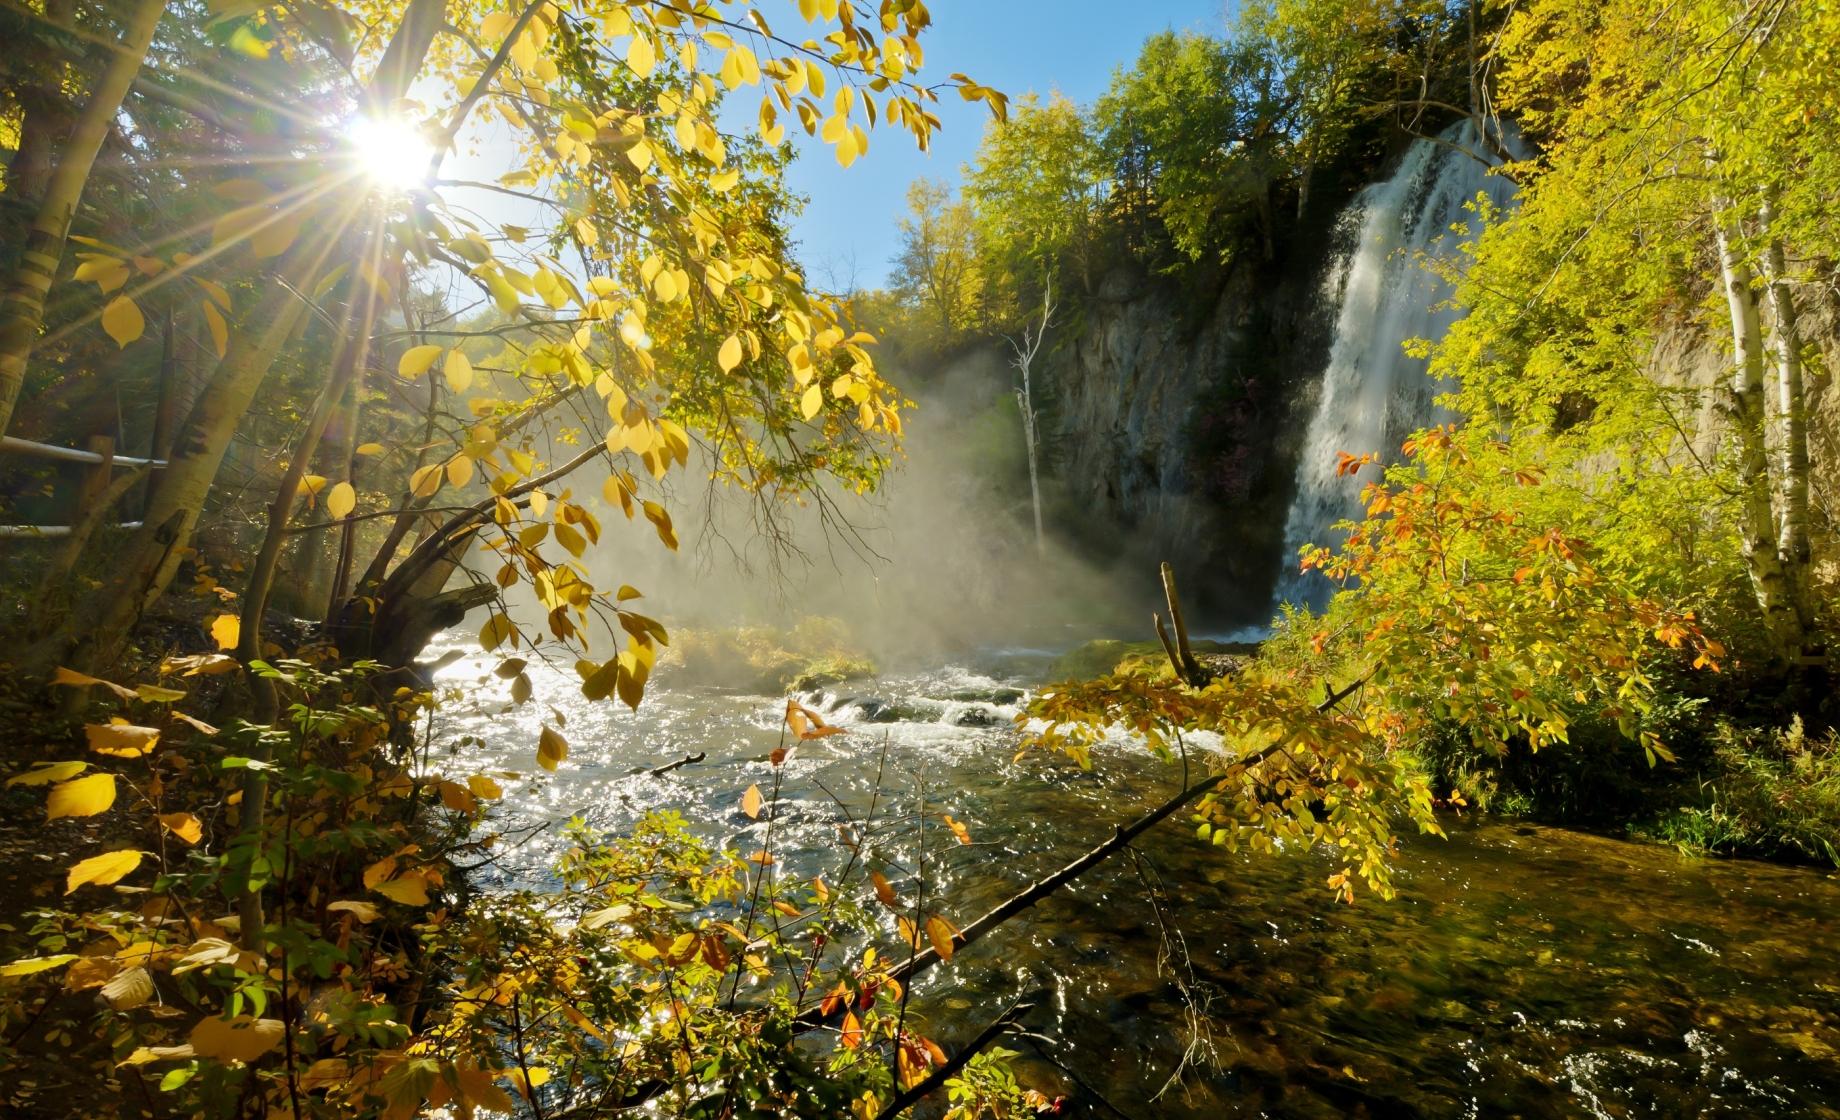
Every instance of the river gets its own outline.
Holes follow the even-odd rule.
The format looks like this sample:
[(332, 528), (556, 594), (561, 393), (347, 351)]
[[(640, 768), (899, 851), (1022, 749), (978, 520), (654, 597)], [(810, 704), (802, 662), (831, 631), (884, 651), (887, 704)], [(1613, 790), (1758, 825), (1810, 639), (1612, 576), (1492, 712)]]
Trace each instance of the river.
[[(1449, 840), (1411, 837), (1403, 846), (1396, 900), (1334, 904), (1322, 884), (1328, 865), (1308, 850), (1263, 857), (1225, 855), (1172, 822), (1158, 831), (1142, 866), (1119, 856), (918, 983), (915, 1006), (927, 1033), (947, 1044), (967, 1038), (1019, 994), (1037, 997), (1028, 1025), (1042, 1040), (1011, 1041), (1029, 1083), (1069, 1096), (1067, 1115), (1151, 1117), (1840, 1117), (1840, 875), (1744, 861), (1688, 860), (1671, 850), (1545, 827), (1452, 818)], [(966, 822), (973, 842), (930, 847), (927, 889), (960, 924), (1072, 857), (1174, 789), (1174, 773), (1123, 745), (1085, 772), (1056, 757), (1015, 758), (1017, 698), (1046, 671), (1047, 651), (1011, 650), (838, 686), (808, 700), (851, 733), (802, 744), (786, 764), (774, 845), (786, 874), (820, 873), (838, 862), (837, 824), (891, 801), (909, 815), (923, 790), (928, 813)], [(674, 807), (711, 838), (745, 852), (759, 847), (763, 828), (738, 807), (749, 784), (770, 788), (782, 700), (655, 681), (639, 711), (581, 699), (572, 670), (532, 664), (535, 702), (513, 709), (477, 650), (438, 675), (462, 695), (436, 728), (436, 742), (465, 750), (466, 768), (515, 770), (492, 826), (519, 839), (484, 882), (539, 884), (558, 839), (554, 825), (574, 814), (616, 830), (651, 808)], [(566, 717), (572, 754), (552, 776), (533, 766), (539, 721)], [(876, 839), (896, 865), (913, 867), (910, 827), (894, 821)], [(705, 759), (656, 777), (648, 769), (701, 752)], [(905, 898), (917, 881), (890, 873)]]

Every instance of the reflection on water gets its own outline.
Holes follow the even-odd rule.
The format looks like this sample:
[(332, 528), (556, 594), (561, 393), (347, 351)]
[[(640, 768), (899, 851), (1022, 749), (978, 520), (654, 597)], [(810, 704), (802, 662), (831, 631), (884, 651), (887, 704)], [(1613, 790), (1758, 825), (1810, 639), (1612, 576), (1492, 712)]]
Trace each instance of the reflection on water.
[[(1018, 993), (1046, 993), (1030, 1020), (1059, 1064), (1029, 1066), (1030, 1077), (1066, 1092), (1080, 1115), (1146, 1117), (1507, 1117), (1840, 1116), (1840, 876), (1743, 862), (1684, 862), (1670, 851), (1544, 828), (1482, 823), (1405, 845), (1399, 899), (1334, 905), (1322, 883), (1327, 866), (1307, 851), (1264, 859), (1226, 855), (1166, 825), (1142, 869), (1116, 858), (918, 984), (916, 1004), (942, 1042), (968, 1037)], [(975, 842), (929, 855), (928, 894), (950, 898), (946, 913), (961, 924), (1091, 844), (1174, 787), (1171, 773), (1124, 750), (1087, 775), (1051, 758), (1013, 762), (1018, 693), (1047, 663), (1040, 651), (1007, 651), (973, 664), (846, 684), (812, 702), (856, 733), (803, 744), (787, 763), (774, 845), (788, 874), (823, 872), (836, 857), (835, 826), (868, 810), (882, 768), (884, 812), (890, 794), (911, 812), (913, 794), (970, 825)], [(675, 807), (714, 840), (751, 851), (764, 827), (737, 808), (748, 784), (770, 785), (780, 706), (774, 698), (675, 688), (662, 676), (638, 713), (581, 700), (572, 670), (532, 668), (537, 703), (511, 710), (477, 657), (440, 674), (469, 697), (440, 727), (437, 742), (477, 735), (465, 765), (514, 769), (496, 826), (507, 834), (576, 814), (615, 830), (653, 806)], [(554, 829), (539, 828), (484, 874), (538, 882), (556, 844)], [(1181, 1012), (1184, 989), (1200, 1004), (1214, 1054), (1151, 1104), (1198, 1036)], [(533, 769), (537, 730), (565, 715), (572, 754), (553, 777)], [(1159, 966), (1164, 941), (1144, 881), (1159, 880), (1166, 918), (1187, 947), (1189, 969)], [(911, 867), (910, 827), (885, 828), (874, 841), (896, 866)], [(655, 778), (649, 769), (701, 751), (705, 760)]]

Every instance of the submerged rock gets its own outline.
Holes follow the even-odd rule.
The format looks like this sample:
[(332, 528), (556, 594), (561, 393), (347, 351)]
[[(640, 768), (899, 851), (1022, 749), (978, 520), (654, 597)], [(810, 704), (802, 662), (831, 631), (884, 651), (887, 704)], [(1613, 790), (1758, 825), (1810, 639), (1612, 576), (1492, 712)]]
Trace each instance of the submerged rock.
[[(1167, 655), (1159, 641), (1128, 642), (1112, 639), (1100, 639), (1076, 647), (1060, 657), (1049, 668), (1049, 680), (1085, 680), (1145, 667), (1168, 671)], [(1236, 671), (1246, 658), (1256, 655), (1258, 648), (1256, 643), (1218, 641), (1210, 639), (1191, 640), (1191, 649), (1204, 667), (1217, 674)]]
[(1001, 706), (1017, 704), (1025, 695), (1022, 690), (1011, 688), (997, 688), (993, 689), (966, 689), (952, 692), (945, 698), (957, 702), (970, 702), (987, 703)]
[(875, 674), (875, 663), (848, 647), (840, 627), (807, 623), (787, 632), (761, 627), (703, 630), (687, 628), (675, 631), (665, 661), (683, 682), (768, 694), (801, 693)]

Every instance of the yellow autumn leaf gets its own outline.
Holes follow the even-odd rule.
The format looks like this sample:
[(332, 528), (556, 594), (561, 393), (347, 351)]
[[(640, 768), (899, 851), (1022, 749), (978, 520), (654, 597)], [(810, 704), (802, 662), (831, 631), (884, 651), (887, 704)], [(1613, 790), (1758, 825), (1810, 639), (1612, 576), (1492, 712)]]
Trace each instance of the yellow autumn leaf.
[(679, 545), (669, 514), (662, 505), (646, 499), (643, 503), (643, 512), (647, 519), (652, 522), (660, 540), (669, 550), (676, 551)]
[(79, 957), (65, 974), (64, 981), (65, 990), (74, 992), (98, 988), (118, 973), (122, 966), (111, 957)]
[(150, 752), (158, 743), (160, 732), (158, 728), (132, 725), (124, 722), (113, 722), (105, 724), (89, 724), (85, 726), (87, 741), (91, 750), (101, 754), (124, 758), (139, 758)]
[(763, 807), (763, 797), (758, 785), (751, 785), (744, 794), (741, 803), (742, 810), (748, 817), (758, 819)]
[(563, 545), (570, 553), (579, 558), (583, 555), (587, 543), (580, 533), (568, 525), (558, 522), (554, 525), (554, 532), (557, 542)]
[(463, 393), (472, 385), (474, 374), (470, 360), (458, 349), (449, 350), (443, 366), (443, 371), (450, 390), (456, 393)]
[(723, 373), (732, 372), (743, 360), (743, 344), (739, 335), (730, 335), (721, 346), (718, 353), (718, 364)]
[(468, 456), (461, 454), (448, 461), (445, 467), (445, 478), (449, 485), (460, 487), (471, 481), (474, 471), (473, 461)]
[(886, 877), (880, 871), (873, 871), (870, 876), (876, 897), (886, 906), (890, 908), (896, 907), (898, 903), (898, 897)]
[(355, 449), (355, 454), (362, 456), (375, 456), (383, 454), (385, 449), (381, 443), (373, 442), (368, 442), (358, 445)]
[(425, 906), (429, 902), (426, 880), (418, 876), (407, 876), (377, 884), (373, 888), (376, 892), (398, 903), (415, 906)]
[(473, 775), (468, 777), (467, 782), (468, 787), (475, 796), (487, 800), (497, 799), (503, 795), (502, 787), (495, 780), (483, 775)]
[(508, 616), (496, 612), (488, 619), (479, 632), (479, 641), (483, 649), (489, 652), (495, 649), (515, 633), (515, 628)]
[(202, 825), (198, 818), (189, 813), (176, 812), (159, 815), (158, 819), (163, 827), (188, 844), (196, 844), (202, 839)]
[(141, 337), (145, 328), (145, 319), (137, 305), (125, 295), (120, 295), (106, 305), (101, 315), (101, 323), (105, 331), (121, 348)]
[(394, 857), (385, 857), (366, 867), (362, 875), (362, 881), (366, 889), (373, 889), (382, 882), (394, 876), (398, 867), (398, 860)]
[(410, 485), (411, 494), (417, 498), (427, 498), (433, 496), (441, 487), (444, 469), (442, 464), (433, 464), (417, 469), (412, 475)]
[(259, 259), (266, 259), (278, 256), (290, 247), (304, 225), (307, 215), (304, 208), (294, 208), (263, 219), (261, 225), (252, 231), (249, 237), (249, 246), (253, 255)]
[(643, 34), (635, 34), (627, 52), (626, 63), (640, 79), (649, 77), (656, 64), (656, 52), (651, 40)]
[(231, 310), (232, 305), (229, 293), (222, 285), (210, 280), (192, 276), (192, 281), (199, 286), (216, 306), (226, 312)]
[(252, 1062), (281, 1043), (284, 1030), (282, 1021), (274, 1019), (256, 1019), (247, 1015), (240, 1015), (230, 1020), (213, 1016), (198, 1023), (191, 1032), (188, 1041), (196, 1056), (226, 1061)]
[(163, 675), (180, 674), (186, 676), (213, 676), (235, 671), (240, 664), (233, 658), (221, 653), (207, 653), (203, 654), (169, 656), (161, 661), (160, 670)]
[[(92, 816), (105, 811), (113, 805), (116, 796), (115, 775), (108, 773), (100, 773), (64, 782), (53, 787), (47, 801), (47, 821), (66, 817)], [(137, 863), (139, 856), (137, 852), (133, 857)]]
[(226, 357), (228, 346), (228, 325), (223, 315), (211, 301), (203, 301), (201, 305), (209, 333), (212, 339), (213, 349), (219, 358)]
[(928, 917), (925, 923), (925, 931), (929, 941), (942, 960), (950, 962), (955, 949), (954, 938), (956, 931), (945, 919), (935, 915)]
[(355, 508), (355, 489), (350, 482), (344, 481), (335, 485), (325, 499), (327, 515), (333, 519), (341, 519), (349, 515)]
[(124, 686), (58, 666), (55, 670), (51, 685), (73, 686), (77, 687), (100, 686), (107, 688), (123, 699), (135, 699), (135, 694), (133, 690)]
[(145, 967), (135, 966), (119, 973), (100, 988), (100, 996), (115, 1010), (128, 1010), (145, 1005), (152, 999), (155, 991), (151, 975)]
[(477, 800), (467, 787), (451, 781), (441, 781), (438, 786), (438, 792), (443, 806), (454, 812), (470, 814), (478, 810)]
[(77, 955), (65, 953), (41, 958), (27, 958), (13, 961), (4, 965), (0, 965), (0, 977), (9, 978), (30, 975), (63, 966), (78, 959)]
[(6, 783), (7, 787), (18, 786), (35, 786), (65, 781), (87, 769), (89, 763), (82, 761), (64, 761), (41, 765), (31, 770), (8, 779)]
[(88, 281), (96, 283), (103, 294), (110, 293), (123, 286), (131, 274), (125, 262), (115, 258), (97, 255), (83, 254), (92, 258), (81, 263), (74, 271), (73, 278), (78, 281)]
[(184, 698), (188, 694), (181, 690), (171, 689), (144, 683), (136, 686), (135, 693), (137, 698), (145, 701), (157, 703), (172, 703)]
[(215, 735), (219, 732), (218, 728), (185, 713), (174, 710), (170, 714), (172, 718), (186, 724), (203, 735)]
[(361, 923), (369, 923), (378, 920), (383, 912), (373, 903), (361, 900), (343, 900), (330, 903), (327, 907), (328, 912), (349, 912)]
[(117, 1066), (138, 1066), (166, 1060), (188, 1060), (197, 1056), (196, 1052), (190, 1044), (170, 1047), (139, 1047), (132, 1052), (129, 1057), (119, 1062)]
[(422, 345), (410, 348), (401, 355), (398, 364), (398, 374), (406, 378), (415, 379), (426, 373), (436, 359), (441, 354), (443, 347), (436, 345)]
[(568, 757), (569, 749), (566, 739), (558, 732), (545, 725), (541, 729), (537, 759), (540, 766), (549, 771), (554, 772), (561, 761)]
[(210, 633), (219, 650), (234, 650), (240, 641), (240, 619), (237, 614), (224, 613), (215, 617), (210, 624)]
[(66, 895), (85, 885), (107, 885), (115, 883), (137, 868), (143, 859), (143, 853), (137, 850), (125, 849), (98, 855), (79, 862), (68, 869)]
[(813, 419), (821, 410), (823, 402), (823, 392), (821, 386), (814, 382), (805, 389), (801, 399), (801, 411), (804, 419), (808, 421)]

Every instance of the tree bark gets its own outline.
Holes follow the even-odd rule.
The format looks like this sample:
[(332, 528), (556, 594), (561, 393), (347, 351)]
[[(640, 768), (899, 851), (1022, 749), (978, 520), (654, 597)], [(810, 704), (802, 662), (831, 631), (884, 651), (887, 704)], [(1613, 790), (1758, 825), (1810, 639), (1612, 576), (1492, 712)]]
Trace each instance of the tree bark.
[(1808, 534), (1810, 461), (1799, 325), (1787, 273), (1783, 242), (1770, 230), (1775, 218), (1774, 200), (1767, 191), (1760, 215), (1767, 240), (1762, 261), (1771, 320), (1771, 341), (1775, 364), (1776, 419), (1778, 427), (1777, 452), (1777, 549), (1786, 570), (1787, 580), (1805, 629), (1809, 626), (1811, 547)]
[[(330, 526), (312, 529), (303, 534), (296, 545), (295, 577), (304, 614), (321, 622), (330, 617), (331, 597), (349, 569), (349, 555), (355, 527), (349, 516)], [(363, 379), (362, 373), (349, 383), (323, 438), (318, 473), (357, 485), (359, 462), (356, 451)], [(329, 550), (333, 563), (328, 569)]]
[(38, 206), (37, 213), (11, 274), (0, 283), (0, 434), (7, 430), (44, 317), (47, 294), (61, 265), (71, 223), (96, 158), (146, 54), (166, 6), (166, 0), (137, 0), (124, 27), (124, 37), (95, 85), (81, 115), (76, 120)]
[(1740, 234), (1729, 206), (1720, 201), (1714, 227), (1733, 341), (1731, 386), (1733, 430), (1738, 443), (1738, 473), (1741, 490), (1740, 530), (1742, 553), (1775, 658), (1791, 664), (1800, 656), (1804, 636), (1802, 619), (1777, 543), (1776, 520), (1773, 508), (1765, 430), (1763, 349), (1754, 273), (1738, 248)]
[[(358, 593), (370, 594), (382, 584), (403, 541), (418, 522), (426, 518), (419, 508), (427, 505), (431, 498), (418, 498), (408, 493), (399, 506), (404, 510), (397, 516), (357, 584)], [(428, 449), (432, 446), (438, 414), (440, 377), (430, 376), (428, 405), (425, 420), (426, 425), (410, 478), (427, 465)], [(345, 577), (336, 579), (327, 614), (328, 622), (338, 622), (345, 613), (350, 593)]]
[[(237, 656), (244, 664), (261, 656), (262, 623), (291, 512), (303, 478), (337, 407), (368, 362), (372, 293), (368, 285), (360, 284), (354, 299), (364, 308), (358, 315), (357, 332), (344, 340), (334, 372), (326, 381), (292, 449), (269, 508), (265, 536), (251, 568), (244, 595)], [(277, 714), (273, 709), (273, 687), (265, 680), (252, 679), (250, 683), (260, 701), (259, 722), (271, 723)]]
[[(56, 82), (29, 85), (18, 91), (17, 97), (23, 107), (18, 147), (8, 167), (5, 196), (9, 203), (31, 209), (42, 200), (55, 166), (55, 152), (64, 144), (70, 124), (70, 108)], [(47, 0), (43, 21), (59, 28), (69, 28), (75, 15), (75, 0)]]

